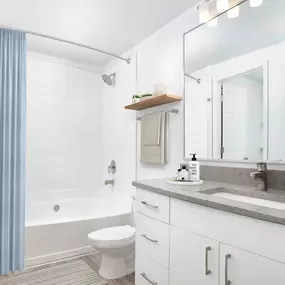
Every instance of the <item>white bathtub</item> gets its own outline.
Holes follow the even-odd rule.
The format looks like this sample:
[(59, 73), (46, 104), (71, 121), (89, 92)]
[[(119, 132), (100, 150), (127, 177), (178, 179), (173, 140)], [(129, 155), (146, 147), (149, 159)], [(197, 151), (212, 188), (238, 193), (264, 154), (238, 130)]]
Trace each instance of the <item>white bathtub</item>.
[[(62, 258), (66, 258), (81, 254), (91, 253), (93, 249), (89, 244), (87, 236), (90, 232), (103, 228), (112, 226), (129, 224), (130, 220), (131, 204), (131, 198), (102, 198), (83, 200), (64, 200), (54, 203), (38, 203), (31, 205), (27, 205), (26, 210), (26, 242), (25, 265), (30, 266), (50, 262)], [(54, 212), (54, 207), (58, 205), (60, 209), (58, 212)]]

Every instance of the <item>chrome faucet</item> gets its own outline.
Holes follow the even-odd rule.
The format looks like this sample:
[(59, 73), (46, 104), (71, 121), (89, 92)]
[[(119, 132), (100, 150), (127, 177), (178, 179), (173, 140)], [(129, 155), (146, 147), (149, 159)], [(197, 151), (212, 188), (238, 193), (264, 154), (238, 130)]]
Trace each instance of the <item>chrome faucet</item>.
[(265, 163), (258, 163), (257, 166), (257, 171), (255, 172), (250, 173), (250, 177), (258, 183), (258, 190), (261, 191), (267, 191), (267, 164)]

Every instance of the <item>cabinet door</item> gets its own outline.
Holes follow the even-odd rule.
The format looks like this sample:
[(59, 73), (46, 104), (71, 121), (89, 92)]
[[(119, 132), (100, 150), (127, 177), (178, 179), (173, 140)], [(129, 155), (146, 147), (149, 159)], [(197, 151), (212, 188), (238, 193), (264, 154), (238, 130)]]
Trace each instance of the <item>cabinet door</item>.
[(285, 285), (285, 264), (280, 263), (233, 247), (221, 244), (220, 247), (220, 285), (265, 285)]
[(200, 285), (218, 285), (219, 248), (219, 243), (210, 239), (188, 232), (188, 231), (171, 226), (170, 231), (170, 285), (183, 285), (187, 284)]

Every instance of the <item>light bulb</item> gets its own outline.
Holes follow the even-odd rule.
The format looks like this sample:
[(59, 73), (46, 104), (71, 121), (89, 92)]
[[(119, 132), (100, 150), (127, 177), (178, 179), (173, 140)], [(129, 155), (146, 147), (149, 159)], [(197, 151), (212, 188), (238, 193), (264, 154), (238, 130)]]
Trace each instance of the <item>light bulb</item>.
[(257, 7), (262, 5), (263, 4), (263, 0), (250, 0), (250, 7)]
[(223, 12), (229, 9), (229, 0), (217, 0), (217, 11), (219, 12)]
[(218, 22), (218, 18), (217, 17), (213, 19), (208, 22), (208, 27), (213, 27), (217, 26)]
[(200, 22), (201, 24), (206, 22), (208, 21), (210, 17), (209, 4), (206, 2), (202, 2), (199, 6), (199, 14)]
[(237, 6), (228, 11), (228, 18), (232, 18), (231, 19), (239, 17), (240, 10), (239, 6)]

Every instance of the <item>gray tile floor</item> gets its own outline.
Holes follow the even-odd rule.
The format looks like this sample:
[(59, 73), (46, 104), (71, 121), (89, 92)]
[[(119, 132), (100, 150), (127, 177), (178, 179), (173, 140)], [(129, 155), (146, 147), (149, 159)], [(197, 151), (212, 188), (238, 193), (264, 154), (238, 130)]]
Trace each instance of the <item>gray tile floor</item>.
[(71, 285), (134, 285), (134, 274), (125, 277), (117, 280), (105, 280), (97, 274), (99, 266), (99, 260), (98, 256), (91, 255), (93, 256), (87, 256), (75, 258), (70, 260), (58, 261), (54, 263), (41, 266), (34, 268), (30, 268), (23, 271), (14, 273), (7, 276), (0, 276), (0, 285)]

